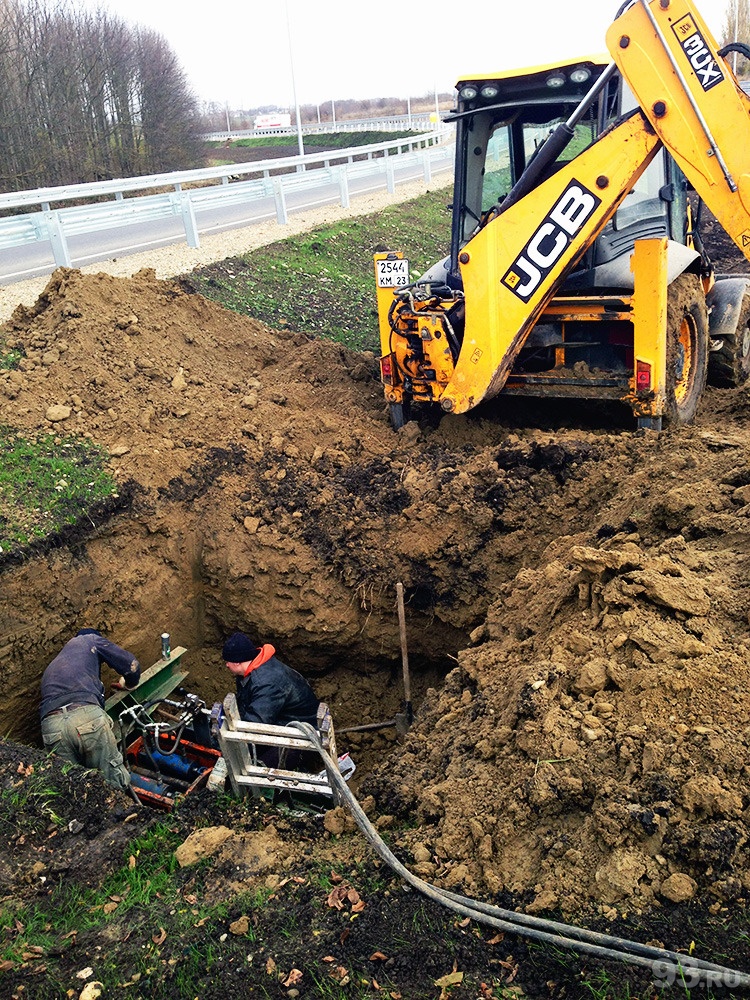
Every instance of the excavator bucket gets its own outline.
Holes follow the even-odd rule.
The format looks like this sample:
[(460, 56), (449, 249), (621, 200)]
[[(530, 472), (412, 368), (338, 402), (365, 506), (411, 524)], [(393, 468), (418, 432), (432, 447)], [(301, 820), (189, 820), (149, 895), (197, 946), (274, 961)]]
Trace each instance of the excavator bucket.
[(750, 111), (750, 100), (739, 87), (728, 63), (718, 53), (715, 40), (690, 0), (639, 0), (613, 23), (607, 34), (607, 45), (613, 58), (664, 145), (742, 253), (750, 260), (750, 145), (747, 140)]

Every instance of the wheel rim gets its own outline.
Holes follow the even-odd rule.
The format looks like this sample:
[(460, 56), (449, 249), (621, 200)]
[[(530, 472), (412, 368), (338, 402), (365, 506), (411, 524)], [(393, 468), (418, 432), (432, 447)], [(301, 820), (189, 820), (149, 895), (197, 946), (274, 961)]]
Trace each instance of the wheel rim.
[(695, 324), (690, 314), (683, 316), (679, 329), (674, 360), (674, 394), (676, 403), (679, 407), (690, 394), (694, 377), (696, 333)]

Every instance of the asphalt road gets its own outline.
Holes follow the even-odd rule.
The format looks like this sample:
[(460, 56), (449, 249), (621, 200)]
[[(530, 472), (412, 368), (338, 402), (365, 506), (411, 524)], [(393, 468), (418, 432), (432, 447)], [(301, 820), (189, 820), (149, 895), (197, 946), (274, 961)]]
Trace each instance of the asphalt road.
[[(67, 236), (72, 267), (79, 267), (116, 257), (120, 257), (187, 241), (181, 217), (173, 217), (147, 222), (139, 222), (103, 231)], [(199, 237), (276, 219), (275, 200), (271, 197), (195, 212)], [(49, 240), (0, 252), (0, 287), (28, 279), (51, 274), (57, 267)], [(340, 201), (340, 192), (337, 184), (325, 184), (318, 188), (286, 193), (286, 209), (289, 214)], [(349, 199), (386, 188), (386, 176), (373, 175), (349, 179)], [(423, 174), (420, 167), (413, 165), (395, 172), (396, 185), (420, 178)], [(436, 173), (453, 169), (448, 162), (444, 167), (434, 164), (433, 169)], [(283, 227), (279, 227), (279, 238), (283, 238)]]

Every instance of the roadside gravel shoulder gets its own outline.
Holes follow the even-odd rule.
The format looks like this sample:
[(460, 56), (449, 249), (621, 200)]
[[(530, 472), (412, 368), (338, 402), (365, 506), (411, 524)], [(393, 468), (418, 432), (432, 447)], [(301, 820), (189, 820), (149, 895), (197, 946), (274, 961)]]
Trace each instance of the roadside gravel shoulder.
[[(80, 271), (87, 274), (107, 273), (117, 277), (129, 277), (145, 268), (153, 268), (160, 279), (170, 278), (209, 264), (242, 254), (285, 238), (350, 217), (374, 213), (394, 204), (417, 198), (428, 191), (447, 186), (450, 182), (450, 172), (436, 178), (428, 185), (422, 180), (399, 186), (393, 194), (384, 191), (353, 197), (349, 208), (345, 209), (338, 205), (329, 205), (290, 214), (288, 223), (282, 227), (274, 220), (202, 237), (200, 248), (192, 248), (183, 243), (121, 257), (114, 257), (81, 267)], [(44, 275), (0, 288), (0, 322), (5, 322), (18, 305), (32, 306), (47, 285), (50, 275)]]

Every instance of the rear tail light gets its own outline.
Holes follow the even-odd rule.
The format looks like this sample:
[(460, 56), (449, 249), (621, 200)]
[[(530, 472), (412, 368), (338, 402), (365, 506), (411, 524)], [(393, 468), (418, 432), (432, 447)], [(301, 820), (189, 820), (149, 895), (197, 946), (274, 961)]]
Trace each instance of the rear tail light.
[(652, 386), (652, 370), (651, 365), (639, 360), (636, 365), (636, 391), (643, 391), (650, 390)]
[(392, 355), (388, 355), (380, 358), (381, 377), (381, 382), (392, 385), (393, 383), (393, 372)]

